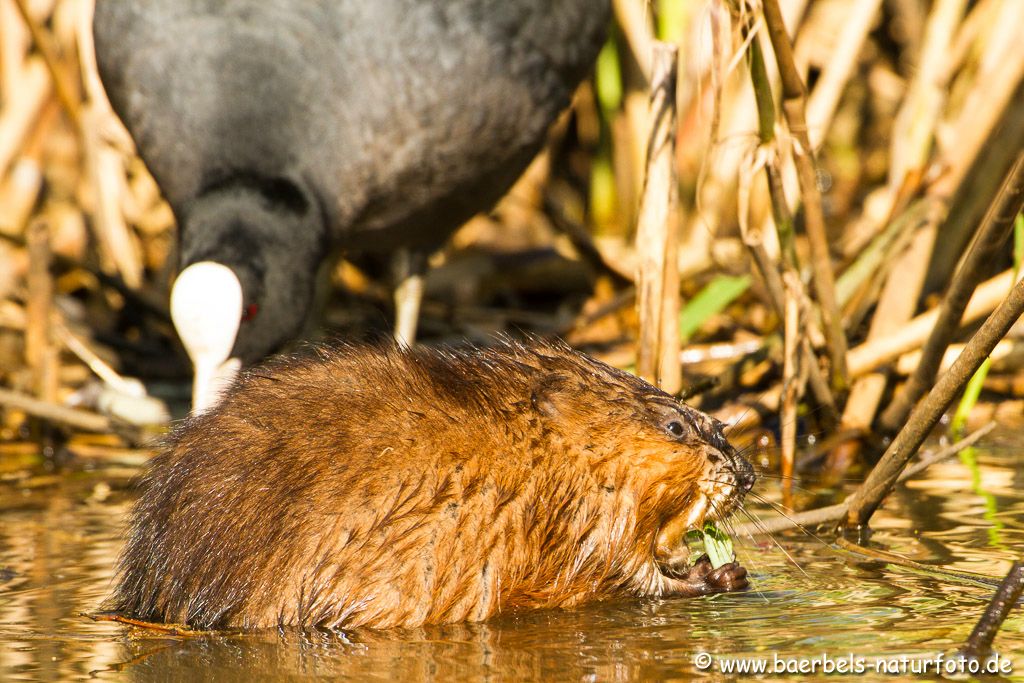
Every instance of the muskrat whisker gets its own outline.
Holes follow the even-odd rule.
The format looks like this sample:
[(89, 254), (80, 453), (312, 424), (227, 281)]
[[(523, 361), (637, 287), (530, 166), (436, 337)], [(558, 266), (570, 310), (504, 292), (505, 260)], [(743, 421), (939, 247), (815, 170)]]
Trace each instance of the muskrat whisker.
[[(702, 478), (701, 482), (725, 485), (732, 485), (736, 483), (734, 481), (720, 480), (716, 479)], [(770, 475), (765, 475), (761, 473), (757, 473), (758, 478), (764, 477), (771, 478), (784, 478), (780, 475), (776, 476)], [(808, 493), (814, 493), (812, 490), (797, 486), (792, 487), (797, 490)]]
[(795, 519), (788, 514), (786, 508), (779, 504), (751, 491), (747, 493), (756, 500), (769, 506), (783, 517), (791, 522), (792, 524), (806, 535), (818, 541), (827, 547), (831, 545), (820, 537), (815, 534), (804, 526), (795, 521)]
[(737, 508), (745, 514), (754, 526), (762, 530), (762, 533), (767, 536), (786, 557), (800, 572), (806, 578), (811, 578), (795, 559), (772, 534), (766, 531), (762, 521), (754, 514), (749, 511), (740, 503)]
[(758, 479), (766, 479), (777, 480), (781, 482), (787, 482), (789, 487), (790, 488), (795, 491), (811, 494), (817, 493), (811, 489), (797, 485), (794, 482), (800, 481), (800, 478), (796, 476), (787, 476), (777, 473), (769, 473), (757, 471), (755, 469)]

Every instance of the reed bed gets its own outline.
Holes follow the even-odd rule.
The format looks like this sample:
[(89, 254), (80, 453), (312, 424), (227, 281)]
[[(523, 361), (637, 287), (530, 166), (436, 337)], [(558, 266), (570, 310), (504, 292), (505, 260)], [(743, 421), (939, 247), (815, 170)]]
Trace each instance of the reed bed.
[[(788, 478), (813, 467), (825, 479), (843, 477), (881, 452), (877, 436), (895, 437), (870, 481), (842, 510), (849, 525), (863, 524), (936, 422), (991, 353), (986, 376), (975, 381), (1005, 420), (1022, 416), (1024, 352), (1012, 329), (1024, 305), (1017, 283), (1024, 234), (1024, 43), (1016, 35), (1024, 21), (1020, 0), (612, 0), (615, 21), (595, 69), (530, 169), (495, 210), (468, 223), (432, 261), (421, 327), (428, 342), (518, 330), (560, 336), (616, 365), (630, 368), (728, 422), (739, 441), (766, 431), (781, 443), (769, 465)], [(84, 458), (120, 458), (182, 412), (188, 397), (188, 364), (169, 323), (166, 301), (174, 272), (174, 217), (106, 100), (91, 51), (91, 0), (0, 0), (0, 440), (12, 448), (28, 439)], [(388, 329), (391, 299), (377, 263), (343, 259), (332, 273), (319, 335), (363, 338)]]

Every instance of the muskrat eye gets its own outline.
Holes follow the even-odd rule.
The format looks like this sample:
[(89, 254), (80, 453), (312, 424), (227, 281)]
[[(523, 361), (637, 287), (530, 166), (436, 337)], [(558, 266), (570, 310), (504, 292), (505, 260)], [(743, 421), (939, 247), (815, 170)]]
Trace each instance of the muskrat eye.
[(672, 435), (676, 437), (682, 437), (686, 431), (684, 425), (680, 422), (674, 420), (665, 425), (665, 429)]

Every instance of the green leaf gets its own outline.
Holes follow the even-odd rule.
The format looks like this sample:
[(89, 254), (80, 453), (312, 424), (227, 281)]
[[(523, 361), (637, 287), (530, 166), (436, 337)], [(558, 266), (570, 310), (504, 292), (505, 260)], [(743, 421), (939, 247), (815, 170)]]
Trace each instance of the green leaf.
[(623, 94), (622, 79), (616, 43), (613, 38), (609, 38), (600, 52), (595, 66), (595, 86), (598, 102), (606, 115), (619, 109), (621, 105)]
[(610, 154), (608, 147), (603, 147), (593, 161), (591, 169), (590, 204), (590, 211), (593, 223), (599, 228), (614, 224), (617, 216), (617, 192)]
[(1015, 281), (1019, 276), (1024, 258), (1024, 212), (1017, 214), (1014, 224), (1014, 230), (1013, 234), (1014, 238), (1013, 259), (1014, 267)]
[(954, 438), (960, 438), (966, 425), (966, 421), (971, 410), (976, 404), (981, 393), (984, 381), (988, 373), (991, 363), (991, 358), (986, 358), (967, 384), (960, 402), (954, 415), (950, 428), (950, 432)]
[(657, 4), (657, 35), (660, 40), (670, 42), (678, 42), (682, 40), (687, 26), (688, 15), (686, 5), (687, 0), (659, 0)]
[(735, 557), (733, 544), (728, 534), (721, 530), (712, 522), (709, 521), (705, 523), (703, 531), (704, 539), (704, 547), (714, 569), (718, 568), (733, 561)]
[(710, 318), (723, 310), (749, 288), (751, 281), (750, 276), (746, 275), (738, 276), (718, 275), (689, 301), (680, 313), (679, 318), (680, 337), (684, 343)]

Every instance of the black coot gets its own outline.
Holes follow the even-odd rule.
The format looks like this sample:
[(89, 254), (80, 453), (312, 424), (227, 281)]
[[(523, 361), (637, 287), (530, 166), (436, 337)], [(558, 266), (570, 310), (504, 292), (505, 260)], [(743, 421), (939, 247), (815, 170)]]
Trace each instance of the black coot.
[(172, 317), (197, 370), (193, 407), (201, 409), (216, 400), (215, 379), (271, 353), (298, 333), (310, 307), (317, 269), (332, 250), (422, 254), (439, 246), (464, 221), (493, 204), (524, 170), (597, 54), (609, 16), (608, 0), (99, 0), (94, 25), (98, 63), (109, 97), (175, 212), (180, 228), (180, 273), (172, 292)]

